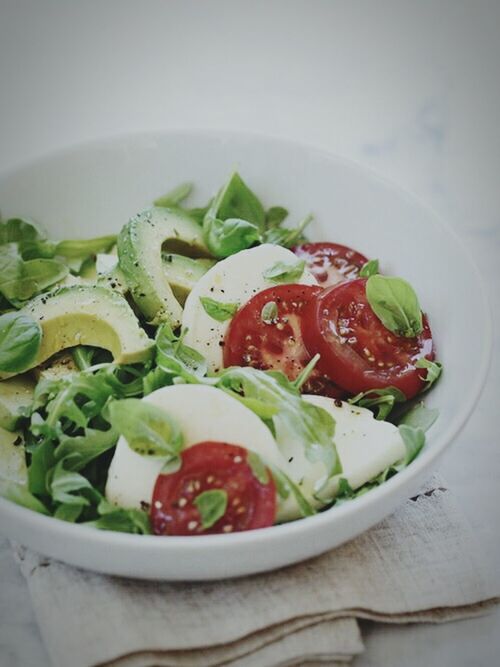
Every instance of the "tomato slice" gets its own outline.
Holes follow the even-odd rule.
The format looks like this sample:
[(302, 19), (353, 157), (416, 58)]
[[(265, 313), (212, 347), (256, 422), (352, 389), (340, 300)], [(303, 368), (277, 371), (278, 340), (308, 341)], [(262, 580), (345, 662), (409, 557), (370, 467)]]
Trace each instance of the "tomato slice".
[(319, 353), (321, 357), (318, 365), (319, 369), (330, 376), (340, 387), (353, 394), (371, 389), (395, 386), (409, 398), (417, 394), (424, 386), (425, 371), (415, 366), (418, 359), (425, 357), (430, 360), (434, 359), (432, 335), (427, 319), (423, 316), (423, 332), (416, 337), (409, 338), (398, 336), (386, 329), (370, 307), (366, 295), (366, 278), (359, 278), (351, 281), (344, 282), (325, 290), (312, 299), (303, 320), (302, 332), (306, 346), (312, 354)]
[[(181, 455), (182, 462), (181, 467), (177, 472), (159, 475), (154, 488), (150, 516), (154, 534), (160, 535), (198, 535), (235, 532), (265, 527), (273, 525), (276, 514), (276, 490), (271, 474), (267, 471), (268, 481), (264, 484), (257, 478), (247, 460), (248, 451), (240, 446), (219, 442), (206, 441), (195, 445), (183, 451)], [(225, 491), (227, 495), (227, 506), (224, 515), (208, 528), (203, 527), (199, 510), (194, 500), (203, 492), (216, 489)]]
[(313, 274), (322, 287), (327, 287), (336, 284), (341, 281), (354, 279), (359, 277), (359, 271), (368, 260), (364, 255), (344, 245), (327, 242), (307, 243), (294, 247), (293, 252), (300, 258), (306, 261), (308, 270)]
[[(305, 346), (302, 334), (302, 319), (306, 308), (312, 299), (321, 292), (320, 287), (294, 284), (272, 287), (257, 293), (239, 310), (233, 318), (226, 335), (223, 358), (224, 366), (249, 366), (262, 370), (280, 370), (291, 380), (295, 380), (312, 358)], [(331, 380), (315, 369), (302, 389), (307, 393), (316, 393), (338, 398), (342, 393)], [(266, 316), (265, 308), (269, 308), (275, 305), (274, 317)]]

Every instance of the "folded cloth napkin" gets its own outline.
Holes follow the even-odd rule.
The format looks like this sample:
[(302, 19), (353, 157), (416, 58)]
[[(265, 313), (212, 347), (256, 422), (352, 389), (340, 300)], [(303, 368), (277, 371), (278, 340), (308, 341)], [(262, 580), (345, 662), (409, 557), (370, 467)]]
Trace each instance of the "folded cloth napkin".
[(475, 538), (441, 479), (435, 477), (414, 497), (389, 518), (356, 539), (318, 558), (273, 572), (241, 579), (201, 583), (146, 582), (109, 577), (79, 570), (17, 547), (17, 554), (31, 594), (36, 617), (54, 667), (200, 667), (227, 665), (234, 667), (284, 667), (290, 665), (342, 665), (364, 650), (356, 617), (391, 623), (441, 622), (483, 614), (497, 601), (493, 580), (482, 566)]

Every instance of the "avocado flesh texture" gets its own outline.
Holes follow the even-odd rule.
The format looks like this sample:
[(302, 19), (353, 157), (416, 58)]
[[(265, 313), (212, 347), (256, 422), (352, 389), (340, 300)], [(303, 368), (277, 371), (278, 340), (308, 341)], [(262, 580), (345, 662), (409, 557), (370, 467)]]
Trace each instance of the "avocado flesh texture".
[(10, 432), (0, 427), (0, 484), (3, 482), (13, 482), (24, 485), (27, 484), (27, 471), (24, 448), (21, 436), (16, 432)]
[(169, 249), (173, 252), (179, 252), (194, 257), (210, 257), (209, 252), (204, 243), (200, 226), (186, 214), (179, 210), (160, 207), (154, 207), (137, 215), (126, 224), (119, 235), (117, 245), (119, 260), (119, 266), (126, 278), (133, 299), (148, 321), (155, 325), (167, 321), (174, 328), (180, 325), (182, 316), (182, 308), (166, 278), (162, 255), (162, 250)]
[[(65, 287), (37, 297), (24, 307), (23, 312), (40, 323), (42, 330), (42, 340), (36, 359), (31, 363), (30, 368), (38, 366), (61, 350), (79, 345), (88, 345), (103, 348), (110, 351), (116, 363), (126, 364), (145, 361), (152, 356), (154, 343), (140, 326), (131, 308), (123, 297), (109, 289), (93, 285), (76, 285), (71, 287)], [(14, 374), (0, 374), (0, 379), (10, 376)]]
[(14, 431), (16, 427), (22, 410), (30, 406), (32, 402), (35, 386), (34, 380), (28, 375), (20, 375), (0, 382), (0, 429), (4, 429), (8, 431)]
[(163, 254), (163, 265), (166, 278), (177, 300), (183, 306), (188, 295), (194, 286), (207, 271), (215, 264), (215, 260), (207, 259), (195, 259), (167, 252)]

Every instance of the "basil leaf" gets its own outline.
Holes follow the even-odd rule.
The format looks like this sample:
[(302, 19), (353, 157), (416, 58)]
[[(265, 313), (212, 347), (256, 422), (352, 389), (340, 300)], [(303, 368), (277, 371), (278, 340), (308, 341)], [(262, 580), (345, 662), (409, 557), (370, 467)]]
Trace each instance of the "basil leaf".
[(25, 241), (32, 241), (44, 239), (44, 235), (41, 229), (32, 221), (21, 218), (13, 218), (4, 222), (0, 222), (0, 244), (13, 243)]
[(117, 235), (109, 235), (107, 236), (99, 237), (88, 239), (66, 240), (58, 242), (55, 250), (56, 254), (64, 257), (68, 259), (82, 259), (100, 253), (108, 253), (116, 243)]
[(0, 496), (23, 507), (45, 515), (49, 515), (49, 512), (45, 506), (23, 485), (15, 482), (4, 480), (0, 480)]
[(259, 455), (252, 451), (248, 451), (247, 456), (247, 462), (250, 467), (255, 478), (263, 485), (267, 485), (270, 479), (269, 472), (267, 468), (262, 460)]
[(281, 226), (282, 222), (286, 219), (289, 213), (288, 210), (280, 206), (275, 206), (268, 209), (265, 215), (265, 225), (267, 229)]
[(294, 262), (284, 262), (280, 261), (275, 263), (272, 267), (263, 272), (263, 276), (265, 279), (275, 283), (292, 283), (300, 279), (304, 273), (306, 262), (303, 260), (298, 260)]
[(200, 297), (200, 301), (206, 313), (212, 318), (220, 322), (226, 321), (232, 318), (239, 308), (239, 303), (225, 303), (217, 301), (209, 297)]
[(366, 285), (366, 296), (373, 311), (387, 329), (398, 335), (409, 337), (415, 337), (423, 331), (422, 314), (416, 293), (408, 282), (400, 278), (377, 275), (373, 275), (368, 278)]
[(35, 358), (39, 350), (42, 338), (42, 330), (39, 323), (22, 313), (15, 313), (11, 312), (0, 316), (0, 372), (18, 373), (28, 368)]
[(413, 428), (418, 428), (425, 432), (432, 426), (439, 416), (439, 409), (428, 409), (422, 402), (409, 409), (399, 420), (398, 425), (406, 425)]
[[(283, 374), (260, 371), (249, 367), (244, 368), (233, 367), (221, 371), (215, 378), (216, 386), (231, 394), (239, 401), (242, 397), (247, 401), (251, 399), (258, 401), (258, 406), (265, 406), (266, 416), (262, 417), (265, 423), (270, 419), (276, 434), (277, 443), (292, 439), (302, 447), (308, 459), (312, 462), (322, 461), (329, 476), (343, 472), (333, 439), (335, 423), (330, 414), (321, 408), (303, 400), (298, 390)], [(246, 406), (253, 409), (250, 401)], [(255, 413), (260, 417), (258, 408)]]
[(251, 223), (256, 227), (259, 232), (263, 231), (265, 226), (265, 211), (260, 201), (244, 182), (237, 172), (233, 173), (228, 182), (219, 192), (215, 198), (210, 209), (211, 217), (225, 221), (229, 219), (237, 219)]
[(420, 428), (416, 428), (407, 424), (400, 424), (398, 428), (406, 449), (406, 456), (403, 465), (408, 465), (415, 459), (422, 449), (425, 443), (425, 432)]
[(254, 224), (238, 218), (231, 218), (224, 220), (214, 217), (210, 217), (210, 210), (204, 218), (203, 227), (203, 233), (205, 242), (211, 254), (218, 258), (224, 258), (243, 250), (249, 248), (261, 240), (261, 235), (258, 227)]
[(107, 409), (109, 420), (114, 429), (124, 437), (131, 449), (142, 456), (151, 457), (165, 457), (176, 456), (181, 450), (183, 443), (183, 437), (176, 422), (161, 408), (138, 399), (131, 398), (122, 400), (113, 400), (108, 404)]
[(277, 305), (275, 301), (271, 301), (266, 303), (263, 307), (261, 311), (261, 320), (266, 324), (270, 325), (276, 323), (278, 316), (278, 309)]
[(92, 488), (92, 486), (88, 480), (77, 472), (69, 471), (64, 468), (64, 462), (60, 461), (54, 468), (50, 489), (52, 497), (54, 501), (69, 505), (73, 505), (86, 506), (90, 504), (87, 498), (80, 495), (75, 495), (71, 492), (80, 491)]
[(262, 241), (265, 243), (271, 243), (283, 246), (284, 247), (289, 248), (306, 240), (303, 234), (304, 229), (313, 221), (313, 215), (308, 215), (294, 228), (288, 228), (276, 226), (268, 229), (264, 232)]
[(72, 523), (76, 522), (82, 513), (84, 505), (72, 504), (60, 504), (54, 513), (54, 517), (60, 520), (66, 521)]
[(212, 527), (217, 521), (223, 517), (227, 509), (228, 497), (227, 492), (222, 489), (213, 489), (202, 492), (195, 498), (194, 502), (200, 514), (202, 526), (205, 529)]
[(407, 400), (405, 394), (395, 387), (388, 387), (381, 389), (375, 389), (360, 393), (347, 400), (350, 404), (368, 408), (376, 408), (376, 420), (384, 420), (386, 419), (396, 403), (403, 403)]
[(182, 203), (190, 194), (193, 188), (193, 184), (188, 182), (180, 185), (154, 201), (154, 206), (161, 207), (175, 207)]
[(438, 380), (442, 372), (443, 367), (441, 363), (428, 360), (425, 357), (418, 360), (415, 365), (418, 368), (423, 368), (427, 370), (424, 380), (427, 384), (425, 390), (430, 389), (433, 384)]
[[(158, 330), (156, 338), (156, 362), (159, 368), (171, 379), (177, 376), (182, 378), (185, 382), (197, 382), (207, 373), (207, 363), (203, 356), (198, 352), (192, 348), (183, 344), (182, 337), (177, 337), (167, 323), (164, 323)], [(165, 379), (155, 373), (154, 381)]]
[[(106, 511), (97, 520), (85, 522), (84, 525), (90, 526), (98, 529), (137, 534), (152, 534), (149, 517), (147, 512), (136, 509), (126, 509), (111, 507), (106, 507)], [(99, 508), (103, 509), (100, 504)]]
[(117, 436), (116, 432), (112, 429), (105, 431), (95, 429), (85, 428), (84, 435), (74, 436), (61, 436), (60, 443), (56, 448), (54, 454), (58, 461), (64, 459), (66, 468), (73, 471), (77, 471), (83, 468), (91, 461), (110, 449), (116, 444)]
[(369, 277), (375, 275), (379, 273), (379, 259), (373, 259), (366, 262), (361, 268), (359, 274), (360, 277)]

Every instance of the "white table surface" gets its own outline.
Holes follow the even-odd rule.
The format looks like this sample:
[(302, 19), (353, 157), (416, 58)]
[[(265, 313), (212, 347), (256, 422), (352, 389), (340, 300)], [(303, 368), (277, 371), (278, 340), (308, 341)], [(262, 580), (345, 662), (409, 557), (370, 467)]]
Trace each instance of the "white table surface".
[[(248, 129), (306, 141), (363, 163), (417, 196), (448, 220), (465, 240), (491, 289), (493, 311), (498, 326), (500, 238), (500, 3), (493, 1), (336, 2), (332, 0), (279, 1), (107, 0), (0, 0), (0, 171), (39, 155), (79, 141), (137, 130), (178, 127)], [(500, 563), (498, 480), (500, 473), (500, 441), (498, 424), (500, 360), (494, 357), (488, 383), (477, 410), (440, 467), (492, 564)], [(363, 624), (367, 650), (354, 667), (487, 666), (500, 664), (500, 611), (487, 617), (439, 626), (395, 627)], [(6, 541), (0, 541), (0, 664), (4, 667), (49, 667), (32, 613), (26, 586), (12, 559)]]

